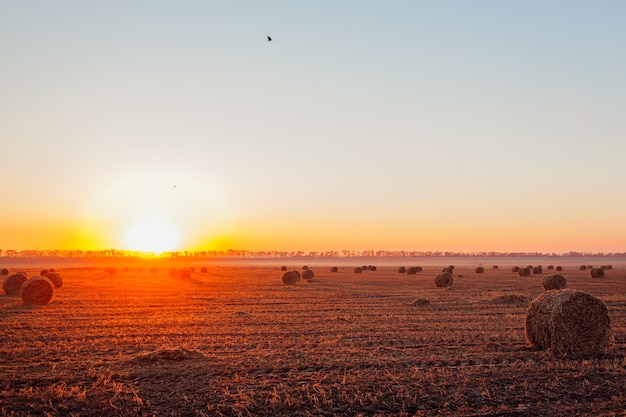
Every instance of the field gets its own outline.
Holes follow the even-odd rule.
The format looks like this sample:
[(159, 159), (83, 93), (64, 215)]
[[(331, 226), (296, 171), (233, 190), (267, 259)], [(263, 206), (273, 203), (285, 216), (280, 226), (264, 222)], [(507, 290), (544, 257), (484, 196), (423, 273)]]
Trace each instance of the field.
[[(0, 295), (0, 416), (517, 416), (574, 415), (625, 416), (626, 401), (626, 264), (614, 264), (603, 279), (593, 279), (574, 262), (562, 263), (569, 287), (588, 292), (603, 300), (608, 307), (615, 339), (614, 351), (600, 356), (559, 359), (526, 346), (523, 315), (530, 300), (542, 292), (542, 276), (550, 271), (524, 278), (511, 271), (511, 263), (485, 264), (485, 274), (475, 274), (476, 263), (457, 264), (451, 289), (436, 288), (433, 277), (447, 264), (428, 264), (417, 275), (397, 274), (398, 265), (413, 266), (408, 261), (394, 261), (378, 266), (376, 259), (363, 260), (378, 269), (357, 274), (352, 271), (361, 261), (342, 262), (337, 273), (330, 273), (333, 260), (310, 264), (315, 279), (288, 286), (281, 283), (280, 261), (189, 264), (196, 270), (187, 278), (170, 276), (170, 265), (160, 262), (154, 275), (148, 264), (115, 265), (117, 274), (105, 273), (105, 265), (59, 266), (64, 283), (47, 307), (27, 307), (17, 298)], [(37, 275), (44, 263), (10, 268)], [(303, 263), (289, 266), (301, 271)]]

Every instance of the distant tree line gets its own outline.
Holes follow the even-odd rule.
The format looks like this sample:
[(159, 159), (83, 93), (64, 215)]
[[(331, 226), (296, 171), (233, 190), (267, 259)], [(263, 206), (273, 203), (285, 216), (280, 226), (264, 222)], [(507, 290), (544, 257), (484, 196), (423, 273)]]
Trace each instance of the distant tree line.
[[(174, 259), (183, 258), (314, 258), (352, 258), (375, 257), (394, 258), (419, 257), (524, 257), (625, 257), (626, 253), (578, 252), (553, 253), (533, 252), (459, 252), (437, 251), (402, 251), (368, 250), (313, 251), (256, 251), (229, 249), (221, 251), (214, 250), (210, 251), (183, 251), (165, 252), (160, 254), (160, 258), (170, 258)], [(47, 257), (68, 258), (136, 258), (148, 256), (157, 256), (153, 253), (113, 249), (103, 250), (4, 250), (0, 249), (0, 258), (43, 258)]]

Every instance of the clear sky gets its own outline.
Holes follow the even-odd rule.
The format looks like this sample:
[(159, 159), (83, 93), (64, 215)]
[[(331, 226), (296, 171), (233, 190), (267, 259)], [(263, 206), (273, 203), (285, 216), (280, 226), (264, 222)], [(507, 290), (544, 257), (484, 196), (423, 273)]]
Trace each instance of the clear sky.
[[(354, 1), (101, 1), (22, 1), (0, 1), (0, 249), (175, 249), (324, 250), (361, 249), (478, 251), (626, 251), (626, 1)], [(147, 243), (164, 241), (161, 248)]]

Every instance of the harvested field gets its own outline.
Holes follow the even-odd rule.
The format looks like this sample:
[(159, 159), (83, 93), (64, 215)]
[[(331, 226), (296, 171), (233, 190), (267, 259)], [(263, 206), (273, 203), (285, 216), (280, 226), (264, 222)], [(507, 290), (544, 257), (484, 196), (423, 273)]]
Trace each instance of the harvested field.
[[(578, 263), (562, 264), (569, 288), (581, 290), (600, 298), (608, 307), (615, 343), (614, 351), (600, 356), (564, 360), (526, 346), (524, 320), (528, 302), (544, 291), (541, 276), (521, 277), (508, 266), (475, 274), (476, 265), (456, 263), (453, 291), (435, 287), (432, 281), (446, 264), (424, 266), (420, 275), (398, 274), (398, 265), (386, 265), (372, 259), (378, 265), (376, 274), (354, 274), (353, 268), (342, 268), (331, 274), (329, 264), (315, 264), (315, 282), (301, 281), (295, 286), (283, 285), (280, 264), (255, 263), (207, 265), (207, 273), (192, 272), (187, 280), (168, 274), (169, 268), (183, 266), (161, 264), (156, 274), (149, 267), (141, 274), (136, 267), (110, 276), (102, 266), (57, 268), (64, 281), (49, 306), (25, 306), (19, 298), (0, 295), (0, 381), (0, 415), (99, 416), (310, 416), (451, 416), (624, 415), (626, 397), (626, 265), (615, 264), (602, 280), (589, 280), (589, 271), (580, 271)], [(41, 265), (28, 271), (29, 276), (40, 272)]]

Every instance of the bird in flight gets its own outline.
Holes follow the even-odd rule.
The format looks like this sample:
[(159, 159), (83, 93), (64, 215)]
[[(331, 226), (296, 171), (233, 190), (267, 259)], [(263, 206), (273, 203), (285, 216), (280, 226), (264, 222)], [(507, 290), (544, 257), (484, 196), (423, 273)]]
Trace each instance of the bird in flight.
[(269, 36), (267, 36), (267, 41), (272, 41), (272, 38)]

